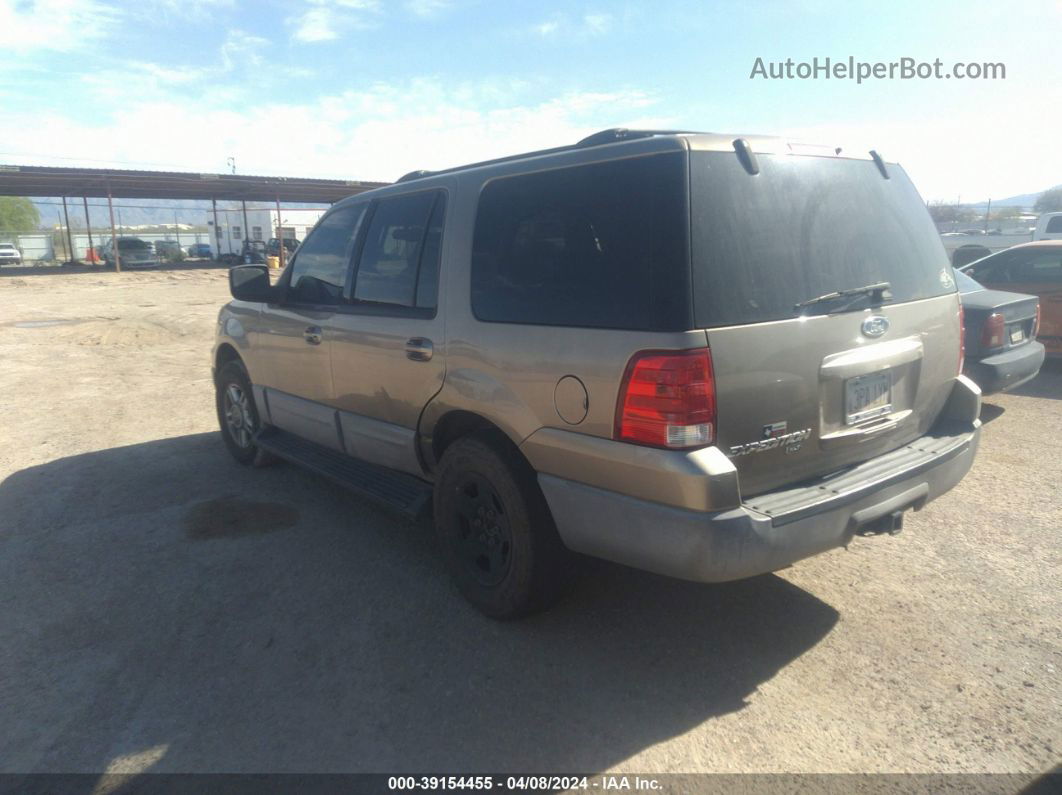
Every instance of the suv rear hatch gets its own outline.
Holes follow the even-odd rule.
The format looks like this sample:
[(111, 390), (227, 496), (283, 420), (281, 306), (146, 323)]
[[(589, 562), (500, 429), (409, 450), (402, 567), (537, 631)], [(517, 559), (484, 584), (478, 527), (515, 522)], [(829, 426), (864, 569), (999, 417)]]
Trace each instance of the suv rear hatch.
[[(713, 363), (717, 404), (717, 444), (736, 463), (743, 495), (753, 495), (837, 471), (901, 446), (928, 432), (946, 400), (959, 367), (959, 304), (951, 267), (924, 204), (903, 170), (887, 164), (887, 179), (872, 160), (802, 155), (756, 155), (758, 173), (750, 174), (733, 152), (698, 151), (692, 138), (690, 160), (692, 281), (696, 325), (705, 329)], [(818, 296), (888, 283), (887, 287), (806, 303)]]

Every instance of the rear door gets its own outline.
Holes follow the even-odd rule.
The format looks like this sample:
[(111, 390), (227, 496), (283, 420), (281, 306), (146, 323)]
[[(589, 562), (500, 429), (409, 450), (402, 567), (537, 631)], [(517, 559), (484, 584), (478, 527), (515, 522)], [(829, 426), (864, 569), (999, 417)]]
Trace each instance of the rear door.
[(355, 271), (343, 312), (333, 318), (332, 374), (344, 448), (348, 453), (366, 461), (417, 474), (421, 471), (415, 448), (416, 430), (422, 409), (442, 385), (445, 370), (444, 321), (437, 311), (439, 274), (447, 196), (443, 190), (429, 189), (383, 198), (373, 202), (357, 244)]
[[(959, 364), (958, 299), (949, 262), (922, 201), (900, 168), (889, 164), (887, 180), (871, 160), (785, 155), (759, 156), (759, 174), (749, 175), (732, 152), (691, 152), (691, 248), (696, 323), (705, 328), (715, 371), (718, 413), (718, 443), (738, 467), (743, 494), (751, 495), (834, 471), (900, 446), (928, 431), (946, 400)], [(814, 301), (825, 294), (884, 283), (888, 288)]]

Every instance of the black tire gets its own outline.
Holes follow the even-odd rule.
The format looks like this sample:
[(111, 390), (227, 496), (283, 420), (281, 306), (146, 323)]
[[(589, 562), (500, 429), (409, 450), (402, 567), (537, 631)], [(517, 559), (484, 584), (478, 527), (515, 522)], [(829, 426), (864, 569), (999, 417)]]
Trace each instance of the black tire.
[(242, 363), (238, 360), (232, 360), (221, 367), (215, 379), (216, 393), (216, 407), (222, 438), (231, 455), (241, 464), (252, 466), (264, 466), (272, 463), (276, 458), (256, 445), (253, 437), (263, 427), (255, 405), (250, 379)]
[(435, 485), (433, 502), (435, 527), (448, 569), (462, 595), (487, 616), (501, 620), (522, 617), (552, 606), (571, 579), (572, 555), (562, 544), (532, 469), (508, 441), (489, 434), (477, 434), (454, 441), (443, 454)]

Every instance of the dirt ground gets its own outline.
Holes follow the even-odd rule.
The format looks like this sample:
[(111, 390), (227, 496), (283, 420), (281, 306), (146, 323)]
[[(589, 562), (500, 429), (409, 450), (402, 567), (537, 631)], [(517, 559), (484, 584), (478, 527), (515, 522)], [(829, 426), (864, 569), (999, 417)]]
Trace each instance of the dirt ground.
[(593, 564), (573, 595), (551, 612), (519, 623), (492, 623), (467, 606), (450, 585), (424, 526), (410, 525), (290, 466), (250, 471), (230, 461), (216, 432), (208, 358), (217, 310), (228, 297), (224, 270), (190, 269), (144, 273), (0, 273), (0, 771), (245, 771), (596, 772), (600, 771), (1045, 772), (1062, 759), (1062, 454), (1062, 368), (1055, 364), (1019, 392), (987, 399), (980, 457), (960, 487), (908, 519), (901, 536), (862, 540), (777, 574), (715, 587), (675, 581), (607, 564)]

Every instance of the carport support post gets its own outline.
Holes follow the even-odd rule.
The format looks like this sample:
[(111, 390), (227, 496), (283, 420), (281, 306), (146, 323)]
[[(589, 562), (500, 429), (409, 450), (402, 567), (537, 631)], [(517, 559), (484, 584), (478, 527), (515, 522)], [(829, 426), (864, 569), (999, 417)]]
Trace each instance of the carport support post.
[(276, 228), (276, 235), (278, 242), (279, 265), (282, 270), (285, 265), (285, 255), (286, 253), (282, 231), (281, 209), (279, 199), (279, 194), (276, 198), (277, 223)]
[(67, 234), (68, 256), (68, 262), (73, 262), (75, 259), (75, 255), (73, 247), (71, 230), (67, 204), (65, 194), (62, 199), (63, 208)]
[(217, 258), (220, 259), (221, 255), (221, 231), (218, 222), (218, 216), (217, 211), (216, 198), (212, 198), (212, 204), (214, 227), (214, 240), (213, 242), (217, 249)]
[[(241, 200), (243, 219), (243, 228), (242, 241), (246, 241), (250, 232), (248, 224), (248, 220), (246, 204), (246, 200)], [(241, 255), (242, 257), (244, 243), (241, 241)]]
[(88, 253), (87, 258), (90, 264), (95, 262), (92, 234), (89, 211), (87, 201), (87, 197), (83, 197), (83, 199), (88, 237), (88, 251), (94, 253)]
[(115, 229), (114, 212), (111, 191), (108, 184), (108, 194), (107, 194), (110, 222), (112, 250), (114, 254), (116, 271), (117, 273), (121, 272), (120, 254), (117, 236)]

